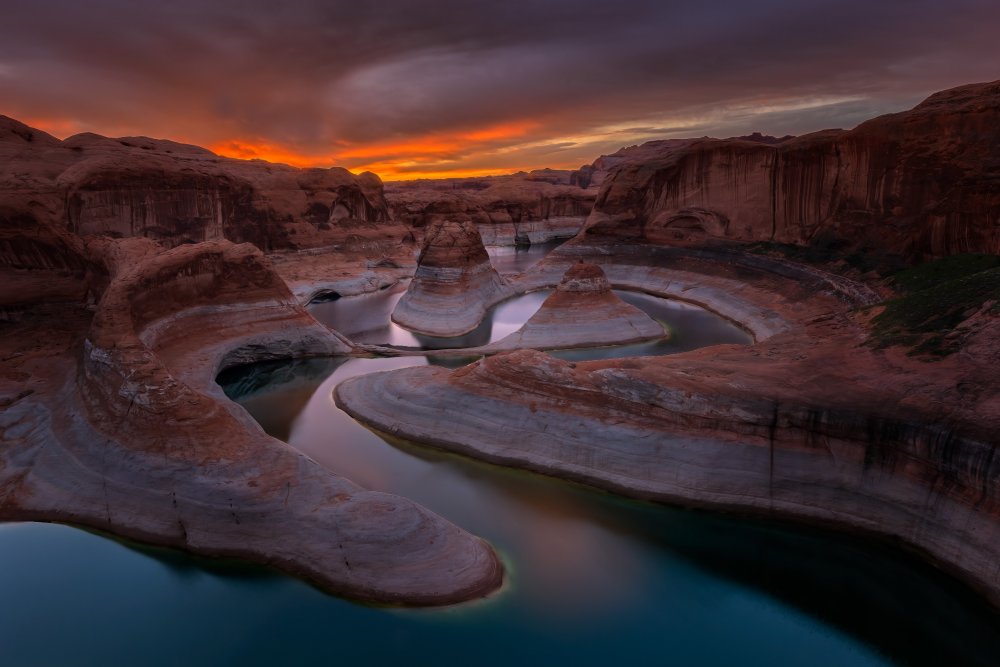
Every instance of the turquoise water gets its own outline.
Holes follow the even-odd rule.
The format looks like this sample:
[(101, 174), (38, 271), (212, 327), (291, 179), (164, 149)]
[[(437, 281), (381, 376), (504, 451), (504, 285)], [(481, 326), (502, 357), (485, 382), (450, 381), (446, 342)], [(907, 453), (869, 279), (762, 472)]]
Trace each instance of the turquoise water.
[[(221, 383), (268, 431), (312, 456), (317, 462), (364, 485), (408, 496), (493, 543), (508, 564), (508, 586), (488, 600), (444, 610), (397, 610), (368, 607), (326, 595), (302, 582), (258, 567), (199, 560), (178, 552), (141, 549), (63, 525), (0, 524), (0, 665), (155, 665), (524, 664), (732, 666), (996, 665), (1000, 650), (1000, 624), (995, 614), (970, 593), (922, 562), (876, 543), (817, 530), (633, 502), (549, 478), (491, 466), (403, 443), (391, 444), (333, 406), (331, 389), (349, 376), (429, 362), (423, 357), (376, 359), (320, 359), (262, 364), (224, 374)], [(713, 335), (707, 318), (660, 303), (685, 346), (743, 333), (719, 319)], [(610, 355), (614, 349), (573, 354)], [(693, 321), (702, 331), (684, 329)]]

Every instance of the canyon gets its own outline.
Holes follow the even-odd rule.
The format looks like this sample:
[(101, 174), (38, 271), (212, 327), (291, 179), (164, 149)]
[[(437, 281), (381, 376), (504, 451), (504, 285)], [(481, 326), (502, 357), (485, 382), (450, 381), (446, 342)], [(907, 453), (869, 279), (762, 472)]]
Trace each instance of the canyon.
[[(376, 175), (235, 160), (166, 140), (78, 135), (62, 141), (8, 118), (0, 118), (0, 359), (0, 519), (68, 522), (149, 543), (270, 565), (348, 597), (395, 604), (441, 605), (482, 597), (500, 589), (505, 573), (491, 545), (407, 498), (361, 488), (266, 433), (214, 383), (219, 371), (256, 362), (286, 358), (394, 356), (413, 352), (361, 345), (316, 321), (305, 306), (314, 299), (347, 297), (410, 281), (391, 318), (418, 334), (453, 337), (475, 328), (492, 306), (512, 296), (557, 289), (520, 332), (488, 346), (441, 354), (485, 356), (466, 365), (406, 367), (347, 379), (333, 390), (335, 403), (362, 423), (410, 442), (571, 480), (643, 500), (793, 520), (878, 536), (931, 560), (1000, 607), (1000, 382), (1000, 281), (988, 258), (1000, 254), (1000, 81), (939, 92), (911, 110), (870, 120), (857, 127), (796, 137), (668, 140), (622, 150), (573, 172), (548, 170), (489, 179), (383, 184)], [(611, 287), (699, 305), (739, 325), (754, 339), (751, 345), (720, 345), (664, 356), (567, 362), (540, 350), (663, 338), (662, 326), (616, 298)], [(486, 246), (537, 243), (573, 237), (522, 274), (502, 276), (492, 267)], [(899, 316), (918, 301), (948, 322), (935, 328)], [(943, 269), (917, 290), (903, 278), (952, 261), (966, 269)]]

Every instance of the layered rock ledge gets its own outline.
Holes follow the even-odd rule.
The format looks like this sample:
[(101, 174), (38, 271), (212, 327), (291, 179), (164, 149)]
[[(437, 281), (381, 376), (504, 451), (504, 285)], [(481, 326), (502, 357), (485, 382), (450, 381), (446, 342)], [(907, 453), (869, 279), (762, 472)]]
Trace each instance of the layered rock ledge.
[(625, 302), (613, 293), (607, 278), (601, 268), (594, 264), (580, 262), (571, 266), (553, 293), (543, 303), (539, 309), (519, 330), (482, 349), (488, 352), (526, 348), (549, 349), (602, 346), (635, 343), (664, 338), (667, 334), (663, 327), (640, 309)]
[[(37, 326), (41, 312), (25, 314), (4, 339), (5, 358), (14, 360), (1, 381), (0, 519), (67, 522), (208, 556), (235, 557), (279, 568), (336, 593), (371, 601), (399, 604), (449, 604), (485, 595), (500, 586), (503, 568), (489, 545), (413, 502), (388, 494), (368, 491), (328, 471), (284, 443), (267, 436), (244, 410), (226, 399), (213, 377), (227, 366), (261, 359), (349, 352), (350, 344), (305, 313), (256, 247), (220, 242), (183, 246), (165, 252), (146, 240), (100, 241), (108, 283), (84, 338), (77, 332), (88, 316), (78, 311), (61, 321), (46, 317), (47, 329)], [(31, 336), (41, 331), (50, 339), (34, 346)]]
[(439, 221), (428, 230), (418, 261), (416, 273), (406, 292), (398, 303), (391, 316), (394, 322), (415, 332), (434, 336), (451, 337), (468, 333), (477, 327), (490, 307), (514, 294), (513, 289), (493, 268), (478, 231), (470, 222)]
[(225, 158), (200, 147), (144, 137), (109, 138), (90, 133), (75, 135), (63, 141), (8, 117), (0, 116), (0, 209), (0, 222), (17, 216), (32, 221), (32, 229), (49, 228), (73, 236), (147, 237), (166, 247), (224, 239), (238, 243), (250, 242), (269, 255), (273, 265), (304, 303), (318, 290), (366, 291), (413, 274), (418, 245), (411, 228), (390, 218), (381, 180), (374, 173), (352, 174), (343, 168), (305, 169), (262, 161)]
[(660, 244), (677, 244), (718, 240), (824, 245), (839, 249), (843, 255), (857, 251), (874, 262), (897, 258), (909, 260), (967, 252), (1000, 253), (1000, 192), (994, 153), (1000, 142), (1000, 81), (962, 86), (937, 93), (910, 110), (874, 118), (849, 131), (827, 130), (771, 143), (743, 138), (653, 142), (618, 155), (619, 162), (606, 176), (585, 230), (594, 239), (624, 239)]
[(393, 219), (406, 224), (418, 234), (443, 220), (468, 220), (476, 226), (486, 245), (497, 246), (525, 245), (572, 237), (581, 229), (592, 208), (598, 188), (571, 182), (572, 173), (564, 170), (543, 169), (504, 176), (388, 182), (385, 186), (385, 196)]
[[(667, 357), (567, 363), (529, 349), (497, 355), (452, 372), (440, 367), (410, 368), (353, 379), (337, 387), (336, 404), (361, 421), (396, 436), (505, 465), (521, 467), (587, 483), (630, 496), (680, 504), (795, 518), (889, 537), (939, 563), (1000, 604), (1000, 467), (995, 455), (1000, 424), (1000, 392), (990, 369), (995, 361), (995, 327), (982, 329), (964, 353), (928, 365), (897, 348), (881, 350), (868, 344), (867, 314), (850, 308), (870, 298), (863, 290), (807, 273), (790, 280), (786, 263), (748, 268), (711, 255), (672, 254), (666, 248), (618, 248), (604, 261), (608, 275), (640, 280), (654, 276), (661, 287), (672, 284), (672, 277), (712, 298), (720, 298), (729, 273), (740, 277), (744, 287), (720, 303), (732, 312), (756, 312), (757, 345), (721, 346)], [(580, 255), (587, 249), (578, 243), (568, 249)], [(671, 269), (664, 268), (663, 256), (671, 257)], [(596, 256), (609, 249), (590, 248)]]

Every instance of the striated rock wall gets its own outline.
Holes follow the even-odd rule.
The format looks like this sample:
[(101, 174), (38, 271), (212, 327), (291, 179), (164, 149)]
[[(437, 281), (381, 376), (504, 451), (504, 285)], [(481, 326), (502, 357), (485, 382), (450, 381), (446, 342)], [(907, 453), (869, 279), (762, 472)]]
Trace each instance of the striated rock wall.
[(624, 344), (664, 338), (667, 333), (662, 325), (634, 306), (626, 303), (613, 293), (607, 277), (599, 266), (579, 261), (568, 269), (556, 289), (543, 303), (537, 312), (517, 331), (481, 349), (489, 352), (524, 348), (541, 349), (560, 349)]
[(406, 224), (418, 232), (442, 220), (467, 220), (475, 223), (486, 245), (509, 245), (544, 242), (559, 238), (568, 238), (576, 234), (591, 211), (597, 188), (583, 188), (569, 183), (569, 172), (541, 170), (507, 176), (481, 178), (426, 180), (390, 183), (386, 185), (386, 196), (393, 218)]
[(593, 237), (647, 241), (660, 244), (699, 242), (707, 240), (770, 241), (798, 244), (834, 239), (862, 251), (891, 252), (910, 259), (966, 252), (1000, 253), (1000, 165), (995, 156), (1000, 147), (1000, 82), (965, 86), (935, 94), (912, 110), (873, 119), (850, 131), (829, 130), (770, 144), (743, 139), (666, 142), (649, 148), (642, 157), (619, 163), (601, 189), (586, 231)]
[(18, 311), (48, 304), (68, 304), (72, 306), (93, 303), (106, 278), (104, 268), (91, 260), (83, 242), (77, 237), (60, 229), (41, 224), (30, 213), (0, 208), (0, 319), (15, 316)]
[(219, 239), (252, 243), (266, 251), (352, 245), (390, 238), (397, 242), (408, 234), (404, 227), (391, 224), (380, 180), (372, 173), (356, 176), (343, 169), (299, 169), (280, 164), (222, 158), (202, 148), (143, 137), (112, 139), (87, 133), (61, 141), (7, 117), (0, 117), (0, 203), (19, 212), (32, 214), (42, 222), (83, 235), (146, 236), (170, 246)]
[[(720, 382), (702, 383), (705, 374), (725, 375), (725, 364), (708, 363), (699, 369), (691, 363), (655, 364), (566, 363), (531, 350), (490, 357), (457, 371), (426, 367), (370, 375), (345, 382), (336, 389), (337, 405), (378, 429), (505, 465), (514, 465), (573, 479), (635, 497), (699, 506), (791, 516), (895, 537), (944, 564), (1000, 603), (997, 557), (1000, 546), (1000, 466), (993, 455), (996, 445), (984, 431), (936, 421), (936, 414), (912, 407), (895, 407), (888, 395), (871, 394), (864, 410), (843, 400), (816, 405), (807, 396), (755, 394), (752, 378), (746, 388)], [(495, 423), (509, 426), (498, 432)]]
[(392, 321), (416, 332), (436, 336), (459, 336), (476, 328), (490, 307), (514, 294), (512, 288), (494, 269), (476, 228), (471, 222), (439, 221), (428, 229), (418, 261), (416, 274), (392, 313)]

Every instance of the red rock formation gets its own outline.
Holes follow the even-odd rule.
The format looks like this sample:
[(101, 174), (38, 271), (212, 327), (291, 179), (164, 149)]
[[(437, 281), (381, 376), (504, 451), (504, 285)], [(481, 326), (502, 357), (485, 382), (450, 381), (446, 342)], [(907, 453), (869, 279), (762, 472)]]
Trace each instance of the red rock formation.
[(731, 264), (708, 258), (673, 258), (668, 268), (620, 245), (618, 255), (604, 258), (612, 280), (636, 280), (645, 290), (700, 301), (730, 314), (755, 313), (756, 346), (721, 346), (673, 356), (570, 363), (528, 350), (488, 358), (454, 372), (438, 367), (412, 368), (355, 378), (336, 389), (337, 404), (357, 418), (387, 432), (503, 465), (519, 466), (581, 481), (628, 495), (683, 504), (792, 517), (891, 536), (950, 569), (1000, 604), (996, 564), (1000, 554), (1000, 466), (994, 455), (1000, 430), (1000, 388), (995, 379), (996, 326), (981, 328), (965, 353), (931, 364), (908, 357), (902, 350), (881, 351), (866, 345), (866, 316), (850, 312), (839, 296), (818, 291), (807, 282), (767, 271), (731, 270)]
[(60, 229), (39, 224), (30, 213), (0, 209), (0, 311), (12, 317), (17, 311), (46, 304), (59, 303), (76, 305), (94, 301), (96, 291), (103, 278), (103, 268), (91, 261), (81, 239)]
[(506, 176), (478, 178), (426, 180), (386, 183), (386, 196), (393, 218), (419, 230), (443, 220), (469, 220), (476, 224), (486, 245), (508, 245), (545, 242), (557, 238), (567, 238), (576, 234), (591, 211), (597, 188), (585, 189), (569, 184), (569, 171), (540, 170)]
[(1000, 253), (1000, 168), (994, 156), (1000, 148), (1000, 82), (966, 86), (935, 94), (912, 110), (871, 120), (850, 131), (824, 131), (770, 145), (754, 141), (708, 139), (649, 147), (659, 154), (619, 164), (600, 192), (586, 232), (594, 238), (626, 239), (668, 244), (722, 239), (803, 244), (833, 238), (864, 251), (893, 252), (908, 258), (968, 252)]
[(172, 245), (225, 238), (237, 242), (250, 242), (265, 251), (322, 247), (337, 244), (391, 240), (397, 246), (407, 231), (391, 225), (379, 178), (370, 172), (357, 177), (343, 169), (299, 169), (279, 164), (223, 158), (199, 147), (140, 137), (113, 139), (85, 133), (61, 141), (9, 118), (0, 116), (0, 203), (55, 227), (62, 227), (82, 235), (101, 234), (117, 237), (144, 236)]
[(475, 329), (484, 317), (488, 308), (513, 294), (509, 286), (493, 268), (476, 227), (469, 222), (440, 221), (428, 229), (418, 261), (417, 271), (407, 290), (392, 313), (393, 321), (413, 331), (436, 336), (458, 336)]
[(33, 324), (24, 318), (1, 341), (5, 366), (0, 377), (0, 428), (5, 442), (0, 451), (0, 519), (63, 521), (207, 555), (237, 557), (276, 567), (311, 580), (329, 590), (367, 600), (407, 604), (449, 604), (488, 593), (500, 584), (501, 567), (488, 545), (408, 500), (361, 489), (265, 434), (242, 409), (228, 401), (213, 380), (221, 367), (264, 358), (346, 352), (347, 343), (306, 314), (256, 248), (222, 241), (184, 246), (164, 252), (145, 239), (97, 242), (92, 251), (104, 257), (110, 280), (83, 341), (76, 331), (87, 320), (75, 309)]
[(489, 351), (528, 348), (546, 350), (624, 344), (663, 338), (666, 334), (664, 328), (638, 308), (622, 301), (612, 290), (603, 270), (595, 264), (579, 262), (569, 268), (554, 292), (545, 300), (540, 308), (518, 331), (483, 349)]

